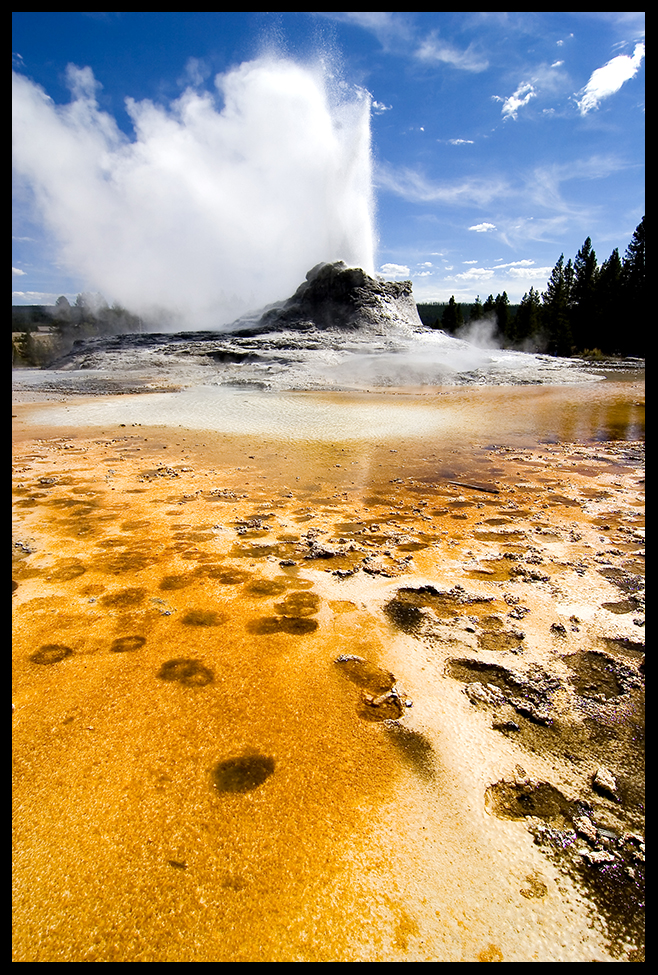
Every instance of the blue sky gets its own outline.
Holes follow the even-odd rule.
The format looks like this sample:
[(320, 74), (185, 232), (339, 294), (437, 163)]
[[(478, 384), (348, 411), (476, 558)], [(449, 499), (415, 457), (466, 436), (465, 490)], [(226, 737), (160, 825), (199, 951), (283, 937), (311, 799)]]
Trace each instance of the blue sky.
[[(572, 258), (589, 235), (600, 263), (617, 247), (622, 255), (644, 213), (644, 14), (615, 12), (371, 13), (63, 13), (14, 13), (12, 49), (17, 88), (14, 129), (18, 149), (13, 222), (13, 303), (43, 302), (84, 290), (101, 290), (109, 300), (136, 301), (158, 282), (163, 302), (194, 300), (213, 286), (198, 306), (242, 310), (241, 302), (282, 299), (316, 260), (308, 239), (313, 220), (343, 222), (347, 249), (390, 278), (412, 278), (417, 301), (472, 300), (505, 290), (514, 303), (532, 286), (542, 291), (560, 253)], [(233, 128), (250, 125), (230, 146), (234, 164), (220, 178), (236, 201), (236, 222), (201, 212), (212, 196), (212, 150), (197, 175), (196, 163), (206, 150), (203, 126), (224, 139), (228, 123), (218, 76), (235, 80)], [(303, 74), (254, 77), (243, 66), (273, 57), (309, 68), (322, 61), (324, 82), (333, 93), (332, 132), (303, 115), (324, 104)], [(349, 178), (336, 183), (327, 158), (341, 174), (350, 161), (348, 142), (335, 143), (339, 128), (356, 144), (362, 135), (365, 92), (370, 93), (371, 170), (375, 219), (373, 249), (367, 249), (367, 218), (358, 196), (366, 171), (361, 142)], [(297, 122), (262, 98), (260, 83), (271, 89), (279, 82), (291, 104), (302, 105)], [(141, 190), (118, 201), (111, 195), (128, 165)], [(331, 207), (316, 215), (312, 195), (324, 196), (337, 185)], [(337, 232), (327, 230), (326, 250), (336, 247)], [(280, 195), (278, 212), (262, 201)], [(172, 131), (181, 151), (170, 156)], [(310, 129), (315, 149), (302, 145)], [(323, 247), (325, 227), (313, 237)], [(185, 221), (190, 205), (200, 211)]]

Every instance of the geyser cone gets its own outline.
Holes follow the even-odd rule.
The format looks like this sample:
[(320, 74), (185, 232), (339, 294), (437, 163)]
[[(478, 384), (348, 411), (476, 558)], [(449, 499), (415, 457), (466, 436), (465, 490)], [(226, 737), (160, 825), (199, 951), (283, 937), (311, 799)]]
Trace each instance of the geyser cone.
[(320, 263), (307, 272), (305, 280), (288, 300), (262, 313), (257, 327), (266, 329), (307, 328), (311, 326), (320, 329), (374, 329), (380, 331), (387, 326), (400, 326), (423, 327), (413, 297), (411, 281), (396, 282), (376, 280), (359, 267), (350, 267), (342, 261), (331, 263)]

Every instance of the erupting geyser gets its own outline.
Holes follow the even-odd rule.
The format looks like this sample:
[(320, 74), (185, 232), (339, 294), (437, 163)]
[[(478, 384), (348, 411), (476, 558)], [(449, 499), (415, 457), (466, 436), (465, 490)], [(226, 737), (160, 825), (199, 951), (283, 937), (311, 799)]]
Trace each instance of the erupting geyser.
[(120, 129), (115, 119), (99, 107), (95, 91), (101, 86), (89, 68), (68, 67), (67, 78), (72, 97), (69, 105), (56, 105), (42, 89), (23, 75), (13, 74), (14, 168), (31, 195), (37, 216), (57, 242), (59, 260), (93, 289), (151, 319), (153, 327), (217, 328), (244, 313), (291, 294), (310, 267), (322, 261), (343, 260), (373, 273), (374, 241), (370, 130), (370, 98), (367, 92), (342, 85), (331, 78), (324, 62), (308, 67), (283, 58), (263, 57), (216, 76), (214, 92), (188, 88), (169, 106), (125, 99), (135, 132), (132, 142)]

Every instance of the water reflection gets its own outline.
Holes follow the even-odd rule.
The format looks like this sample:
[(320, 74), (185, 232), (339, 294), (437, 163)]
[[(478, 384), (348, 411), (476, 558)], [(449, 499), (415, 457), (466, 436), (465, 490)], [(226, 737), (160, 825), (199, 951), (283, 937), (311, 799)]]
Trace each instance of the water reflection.
[(440, 445), (490, 442), (522, 446), (545, 442), (636, 440), (644, 438), (644, 393), (640, 383), (603, 382), (563, 386), (477, 386), (353, 393), (337, 392), (271, 392), (199, 386), (173, 393), (98, 398), (34, 408), (32, 422), (59, 426), (164, 425), (270, 439), (285, 443), (308, 441), (375, 441), (386, 438), (422, 439)]

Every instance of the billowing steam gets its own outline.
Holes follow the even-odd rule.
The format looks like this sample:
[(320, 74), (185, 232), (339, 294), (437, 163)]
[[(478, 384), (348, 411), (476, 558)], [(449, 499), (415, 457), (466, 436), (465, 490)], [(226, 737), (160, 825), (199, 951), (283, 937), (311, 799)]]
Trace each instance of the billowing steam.
[(13, 75), (15, 171), (31, 190), (37, 215), (57, 243), (60, 261), (84, 280), (85, 286), (151, 319), (154, 327), (217, 328), (245, 312), (290, 295), (315, 263), (340, 259), (374, 272), (374, 242), (370, 131), (370, 98), (366, 92), (333, 86), (321, 67), (310, 68), (282, 58), (264, 57), (244, 64), (215, 79), (216, 93), (188, 89), (169, 107), (126, 99), (136, 135), (131, 142), (96, 101), (97, 83), (90, 68), (68, 67), (67, 78), (72, 97), (69, 105), (57, 106), (41, 88), (20, 74)]

